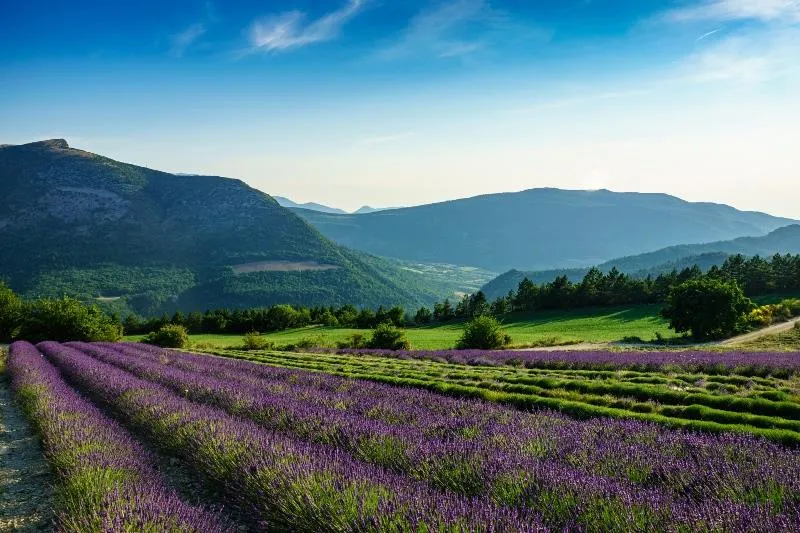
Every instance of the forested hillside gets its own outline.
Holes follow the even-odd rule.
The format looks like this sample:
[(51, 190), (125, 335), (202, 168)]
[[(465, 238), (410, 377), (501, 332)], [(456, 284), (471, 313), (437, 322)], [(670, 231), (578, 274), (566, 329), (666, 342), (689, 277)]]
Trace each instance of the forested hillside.
[[(720, 266), (732, 255), (741, 255), (748, 257), (759, 256), (769, 258), (776, 254), (800, 254), (800, 225), (795, 224), (777, 229), (762, 237), (744, 237), (731, 240), (692, 245), (673, 246), (652, 252), (610, 260), (596, 266), (602, 272), (608, 272), (613, 268), (629, 274), (635, 278), (653, 277), (675, 270), (679, 271), (696, 266), (705, 271), (715, 265)], [(526, 278), (535, 283), (547, 283), (560, 276), (565, 276), (572, 281), (578, 281), (586, 275), (590, 268), (577, 268), (534, 271), (522, 271), (514, 269), (504, 273), (483, 286), (484, 293), (491, 298), (505, 295), (508, 291), (516, 288), (520, 281)]]
[(292, 212), (280, 206), (274, 199), (238, 180), (212, 176), (176, 175), (118, 162), (95, 154), (71, 148), (61, 139), (0, 148), (0, 201), (6, 207), (0, 217), (0, 275), (17, 291), (27, 296), (68, 294), (101, 302), (107, 307), (150, 314), (164, 310), (205, 308), (211, 306), (244, 307), (282, 303), (337, 305), (348, 303), (369, 306), (404, 304), (412, 306), (435, 298), (435, 290), (424, 287), (424, 278), (400, 269), (392, 280), (392, 267), (367, 255), (353, 253), (329, 241)]

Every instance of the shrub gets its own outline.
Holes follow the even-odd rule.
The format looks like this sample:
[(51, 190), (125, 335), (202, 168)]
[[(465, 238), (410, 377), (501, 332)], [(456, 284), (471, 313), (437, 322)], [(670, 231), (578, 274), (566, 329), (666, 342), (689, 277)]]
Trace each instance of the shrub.
[(186, 329), (183, 325), (167, 324), (160, 327), (158, 330), (147, 335), (143, 342), (166, 348), (183, 348), (187, 346), (189, 342), (189, 337)]
[(7, 343), (12, 340), (20, 327), (22, 315), (22, 301), (13, 291), (0, 282), (0, 342)]
[(23, 304), (21, 325), (15, 338), (35, 342), (50, 340), (62, 342), (69, 341), (76, 341), (95, 342), (100, 341), (111, 342), (118, 341), (122, 335), (122, 327), (120, 323), (107, 315), (97, 305), (86, 305), (75, 299), (66, 296), (58, 299), (44, 298)]
[(243, 338), (243, 343), (241, 349), (246, 350), (261, 350), (270, 349), (275, 345), (263, 337), (261, 333), (257, 332), (248, 332)]
[(336, 345), (338, 349), (362, 349), (367, 347), (367, 340), (364, 334), (356, 333), (349, 336), (343, 341), (338, 341)]
[(406, 350), (410, 349), (410, 343), (405, 337), (405, 333), (401, 330), (389, 323), (382, 323), (375, 328), (367, 345), (368, 348), (394, 350)]
[(464, 331), (456, 346), (459, 349), (498, 349), (511, 343), (511, 337), (503, 334), (500, 323), (494, 317), (483, 315), (475, 318), (466, 324)]
[(773, 323), (774, 319), (772, 306), (762, 306), (753, 310), (747, 315), (747, 323), (754, 327), (763, 327), (771, 325)]
[(325, 348), (325, 339), (323, 335), (318, 335), (314, 337), (304, 337), (298, 340), (297, 342), (276, 347), (277, 350), (293, 352), (296, 351), (307, 350), (319, 348)]
[(781, 305), (787, 309), (791, 317), (800, 316), (800, 298), (794, 298), (790, 299), (782, 300)]

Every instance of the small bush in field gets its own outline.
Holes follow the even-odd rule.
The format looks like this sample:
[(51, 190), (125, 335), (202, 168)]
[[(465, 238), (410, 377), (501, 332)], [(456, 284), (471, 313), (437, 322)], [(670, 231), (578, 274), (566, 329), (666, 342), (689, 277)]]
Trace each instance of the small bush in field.
[(405, 333), (400, 329), (389, 323), (384, 323), (376, 326), (367, 345), (368, 348), (394, 350), (406, 350), (410, 349), (410, 343), (405, 337)]
[(149, 334), (145, 338), (143, 342), (166, 348), (185, 348), (189, 343), (189, 336), (185, 327), (180, 325), (170, 324), (166, 324), (156, 331)]
[(493, 317), (486, 315), (476, 317), (476, 318), (466, 324), (462, 335), (457, 344), (457, 349), (498, 349), (511, 343), (511, 337), (503, 334), (500, 323)]
[(250, 332), (245, 335), (243, 339), (242, 349), (247, 350), (263, 350), (272, 348), (274, 344), (263, 337), (261, 333), (257, 332)]
[(336, 344), (337, 348), (342, 349), (362, 349), (367, 347), (367, 340), (365, 335), (358, 333), (354, 333), (342, 341), (338, 341)]

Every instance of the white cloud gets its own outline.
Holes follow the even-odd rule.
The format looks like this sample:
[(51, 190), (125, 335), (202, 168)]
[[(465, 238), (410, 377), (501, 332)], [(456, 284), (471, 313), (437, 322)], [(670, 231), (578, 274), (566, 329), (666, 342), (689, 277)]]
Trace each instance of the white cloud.
[(201, 23), (197, 23), (190, 26), (183, 31), (173, 36), (171, 44), (170, 54), (176, 57), (182, 57), (189, 47), (197, 41), (206, 31), (205, 25)]
[(495, 8), (486, 0), (447, 0), (417, 13), (409, 22), (406, 28), (395, 41), (376, 52), (379, 59), (394, 59), (418, 55), (426, 55), (443, 58), (451, 58), (468, 56), (479, 50), (486, 49), (493, 41), (502, 40), (509, 41), (532, 37), (539, 40), (549, 38), (549, 33), (537, 27), (515, 23), (509, 15)]
[(724, 22), (729, 21), (756, 20), (764, 22), (772, 22), (795, 23), (800, 22), (800, 0), (705, 0), (696, 4), (669, 10), (662, 14), (660, 18), (666, 21), (677, 22), (689, 22), (712, 21)]
[(249, 36), (250, 44), (253, 50), (276, 51), (299, 47), (319, 42), (328, 41), (338, 36), (343, 26), (359, 12), (364, 4), (365, 0), (349, 0), (343, 7), (319, 18), (311, 21), (307, 21), (307, 14), (299, 11), (291, 11), (271, 16), (253, 23), (249, 30)]

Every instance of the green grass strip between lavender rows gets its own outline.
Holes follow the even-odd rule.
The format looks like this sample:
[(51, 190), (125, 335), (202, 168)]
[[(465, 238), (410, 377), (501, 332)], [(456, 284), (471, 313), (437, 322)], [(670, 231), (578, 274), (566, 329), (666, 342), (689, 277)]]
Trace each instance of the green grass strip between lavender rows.
[[(324, 365), (288, 361), (226, 351), (217, 354), (224, 356), (247, 360), (278, 367), (296, 368), (399, 386), (415, 387), (455, 397), (472, 397), (513, 406), (525, 410), (543, 408), (555, 410), (577, 418), (606, 417), (638, 420), (657, 423), (676, 428), (682, 428), (717, 433), (726, 431), (752, 434), (788, 445), (800, 445), (800, 432), (786, 429), (760, 428), (740, 421), (734, 422), (736, 413), (731, 413), (732, 417), (726, 417), (726, 423), (703, 419), (703, 417), (718, 415), (710, 409), (705, 409), (701, 406), (688, 406), (682, 414), (688, 418), (676, 418), (677, 412), (670, 412), (671, 416), (651, 413), (643, 413), (612, 407), (594, 405), (579, 401), (545, 397), (522, 393), (501, 391), (450, 383), (434, 380), (393, 376), (377, 373), (353, 372)], [(286, 356), (284, 352), (277, 356)]]
[[(479, 371), (460, 371), (447, 364), (445, 372), (432, 373), (413, 369), (400, 369), (399, 365), (392, 365), (399, 370), (395, 373), (388, 372), (380, 365), (364, 365), (364, 358), (357, 361), (343, 362), (354, 368), (342, 371), (359, 372), (358, 367), (362, 367), (361, 374), (376, 370), (384, 374), (417, 379), (439, 379), (464, 385), (478, 386), (495, 390), (553, 397), (553, 393), (547, 392), (562, 390), (580, 393), (586, 397), (587, 403), (609, 405), (607, 395), (626, 398), (625, 402), (633, 404), (628, 398), (645, 402), (656, 402), (677, 406), (693, 406), (687, 418), (703, 417), (726, 423), (735, 423), (737, 414), (741, 416), (739, 422), (765, 428), (775, 427), (800, 431), (800, 405), (785, 401), (777, 402), (761, 398), (740, 398), (730, 395), (722, 396), (666, 390), (652, 385), (620, 383), (607, 380), (600, 382), (581, 380), (528, 377), (507, 378), (498, 376), (490, 377), (496, 382), (486, 381)], [(280, 353), (272, 358), (280, 361), (290, 358), (303, 361), (302, 355)], [(635, 411), (648, 412), (655, 410), (652, 404), (635, 405)], [(313, 362), (318, 365), (322, 360), (315, 356)], [(678, 416), (679, 411), (672, 407), (673, 416)], [(711, 408), (697, 411), (698, 406)]]

